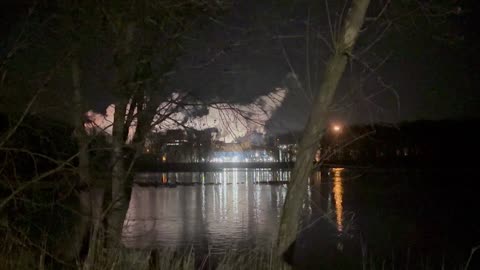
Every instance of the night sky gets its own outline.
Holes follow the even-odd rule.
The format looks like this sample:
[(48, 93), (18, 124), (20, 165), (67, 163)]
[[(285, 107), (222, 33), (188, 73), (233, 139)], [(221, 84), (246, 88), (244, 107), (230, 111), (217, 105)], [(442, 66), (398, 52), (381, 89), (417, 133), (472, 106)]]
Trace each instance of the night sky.
[[(394, 1), (378, 20), (367, 21), (355, 52), (361, 52), (376, 40), (375, 44), (350, 64), (341, 83), (333, 109), (332, 118), (347, 123), (396, 122), (409, 120), (428, 119), (465, 118), (479, 117), (480, 94), (477, 90), (478, 80), (476, 74), (480, 60), (476, 51), (479, 43), (478, 32), (475, 28), (479, 10), (477, 1)], [(328, 1), (329, 15), (324, 1), (233, 1), (231, 8), (221, 17), (206, 19), (201, 28), (192, 30), (185, 39), (184, 52), (171, 76), (170, 88), (174, 91), (179, 90), (187, 91), (204, 100), (218, 99), (244, 103), (249, 102), (277, 87), (285, 87), (290, 90), (285, 103), (267, 126), (272, 131), (280, 132), (302, 129), (310, 108), (311, 95), (306, 86), (306, 28), (310, 25), (309, 59), (312, 76), (311, 86), (314, 91), (320, 82), (324, 63), (329, 56), (330, 24), (334, 28), (342, 12), (343, 1)], [(111, 76), (101, 68), (110, 62), (100, 48), (84, 59), (84, 63), (90, 64), (89, 95), (91, 107), (101, 112), (111, 101), (104, 89), (108, 87), (101, 78)], [(2, 35), (10, 36), (22, 21), (32, 1), (13, 1), (2, 1), (0, 12)], [(372, 1), (368, 16), (372, 18), (381, 11), (385, 0)], [(429, 9), (433, 2), (439, 3), (442, 9)], [(3, 59), (7, 44), (2, 43), (0, 52)], [(46, 8), (40, 12), (56, 12)]]
[[(437, 13), (442, 15), (440, 19), (414, 5), (399, 7), (391, 7), (393, 11), (387, 9), (383, 20), (368, 23), (356, 51), (361, 52), (388, 27), (378, 41), (350, 65), (344, 76), (334, 107), (333, 119), (351, 123), (380, 122), (394, 122), (424, 119), (470, 118), (479, 116), (480, 95), (476, 89), (478, 82), (476, 74), (479, 59), (475, 50), (478, 44), (478, 35), (475, 28), (478, 3), (474, 1), (450, 1), (448, 8)], [(310, 93), (299, 87), (290, 74), (295, 73), (305, 89), (305, 37), (306, 23), (310, 17), (312, 31), (329, 38), (329, 27), (324, 1), (316, 6), (310, 1), (297, 1), (293, 4), (278, 4), (254, 1), (243, 1), (235, 4), (231, 12), (220, 22), (211, 22), (199, 35), (204, 44), (192, 45), (195, 49), (185, 55), (179, 67), (179, 79), (173, 84), (179, 88), (186, 88), (200, 96), (213, 95), (245, 101), (276, 86), (286, 86), (291, 91), (286, 102), (269, 125), (272, 130), (301, 129), (310, 107)], [(315, 40), (310, 47), (312, 58), (321, 60), (318, 68), (312, 67), (319, 75), (323, 71), (322, 66), (328, 57), (329, 49), (323, 42)], [(368, 12), (371, 17), (378, 13), (380, 5), (375, 1)], [(341, 10), (341, 7), (334, 7), (330, 0), (331, 20), (335, 20), (333, 10)], [(372, 72), (381, 63), (380, 67)]]

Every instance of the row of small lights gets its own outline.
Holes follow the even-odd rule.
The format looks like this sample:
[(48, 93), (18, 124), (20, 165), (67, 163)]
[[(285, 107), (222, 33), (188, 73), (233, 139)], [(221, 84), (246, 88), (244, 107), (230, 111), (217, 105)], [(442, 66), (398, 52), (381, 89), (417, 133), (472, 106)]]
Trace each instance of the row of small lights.
[[(338, 124), (333, 124), (332, 126), (332, 130), (336, 133), (340, 133), (342, 130), (342, 126)], [(166, 156), (162, 156), (162, 161), (165, 162), (166, 162)], [(223, 162), (223, 159), (222, 161), (218, 160), (213, 160), (213, 162)], [(147, 152), (149, 152), (149, 149), (147, 149)], [(245, 160), (248, 161), (248, 160), (249, 159)], [(277, 141), (279, 140), (278, 138)]]

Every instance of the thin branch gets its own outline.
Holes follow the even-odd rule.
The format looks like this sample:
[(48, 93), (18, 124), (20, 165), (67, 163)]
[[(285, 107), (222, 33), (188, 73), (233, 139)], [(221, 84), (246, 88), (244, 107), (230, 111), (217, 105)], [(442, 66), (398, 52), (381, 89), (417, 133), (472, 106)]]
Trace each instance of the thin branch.
[(373, 17), (366, 17), (365, 20), (367, 22), (374, 22), (378, 20), (385, 12), (391, 1), (392, 0), (387, 0), (387, 1), (377, 16)]
[[(30, 111), (37, 99), (40, 94), (41, 93), (46, 90), (46, 87), (51, 80), (54, 74), (62, 61), (58, 61), (56, 65), (51, 69), (42, 83), (28, 103), (21, 116), (14, 127), (8, 131), (7, 135), (0, 141), (0, 147), (2, 147), (10, 138), (17, 130), (29, 113)], [(66, 54), (69, 55), (70, 53)]]
[(313, 99), (313, 91), (312, 86), (310, 68), (311, 70), (310, 59), (310, 25), (311, 21), (310, 14), (311, 10), (308, 7), (308, 12), (306, 28), (306, 41), (305, 39), (306, 47), (306, 84), (307, 90), (310, 94), (310, 98)]
[(301, 91), (304, 95), (306, 99), (310, 104), (311, 100), (311, 99), (307, 94), (305, 90), (300, 82), (292, 65), (290, 61), (290, 59), (288, 55), (281, 39), (279, 41), (280, 43), (283, 55), (288, 65), (291, 72), (294, 76), (294, 78)]
[(330, 15), (330, 11), (328, 3), (328, 0), (324, 0), (326, 12), (327, 14), (327, 18), (329, 27), (330, 35), (332, 42), (332, 44), (336, 44), (336, 35), (333, 28)]
[(382, 39), (386, 32), (391, 26), (393, 24), (392, 22), (388, 22), (387, 26), (385, 27), (381, 33), (377, 36), (375, 40), (374, 40), (366, 47), (358, 53), (356, 54), (359, 56), (365, 53), (370, 49), (379, 41)]
[[(36, 157), (42, 158), (58, 165), (62, 164), (63, 163), (50, 157), (46, 155), (39, 153), (31, 152), (30, 150), (26, 149), (18, 148), (0, 147), (0, 151), (5, 151), (16, 152), (25, 153), (29, 155), (35, 160), (36, 160), (35, 156)], [(73, 165), (70, 166), (74, 167)]]
[(0, 203), (0, 210), (1, 210), (6, 206), (8, 202), (14, 198), (17, 194), (21, 192), (27, 188), (31, 185), (38, 182), (43, 179), (54, 174), (63, 170), (66, 165), (70, 164), (79, 154), (80, 153), (77, 153), (65, 161), (55, 168), (40, 175), (25, 183), (20, 186), (8, 196)]

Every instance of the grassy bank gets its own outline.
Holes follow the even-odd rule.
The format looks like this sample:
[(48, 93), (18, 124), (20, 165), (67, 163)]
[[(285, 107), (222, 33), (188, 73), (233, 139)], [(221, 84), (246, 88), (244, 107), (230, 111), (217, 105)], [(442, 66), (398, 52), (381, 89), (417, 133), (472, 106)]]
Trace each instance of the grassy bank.
[[(238, 250), (234, 249), (219, 251), (208, 250), (200, 255), (192, 248), (180, 250), (169, 248), (150, 250), (140, 250), (121, 248), (113, 250), (102, 249), (95, 254), (95, 261), (90, 265), (83, 263), (81, 258), (75, 261), (66, 262), (47, 250), (43, 244), (35, 244), (27, 239), (7, 233), (3, 235), (2, 243), (0, 247), (0, 269), (11, 270), (9, 269), (28, 270), (34, 269), (47, 270), (65, 269), (90, 270), (191, 270), (282, 270), (285, 263), (279, 261), (272, 249), (246, 249)], [(394, 264), (392, 258), (386, 258), (376, 257), (362, 249), (362, 256), (359, 261), (347, 263), (348, 267), (341, 268), (337, 265), (326, 265), (324, 269), (335, 269), (388, 270), (403, 269), (407, 270), (418, 269), (422, 270), (433, 269), (472, 270), (476, 268), (474, 261), (478, 261), (476, 252), (480, 247), (479, 245), (471, 250), (464, 262), (460, 262), (455, 266), (448, 266), (442, 263), (443, 258), (421, 258), (421, 262), (409, 262), (409, 258), (398, 258)], [(295, 267), (292, 269), (312, 269)]]

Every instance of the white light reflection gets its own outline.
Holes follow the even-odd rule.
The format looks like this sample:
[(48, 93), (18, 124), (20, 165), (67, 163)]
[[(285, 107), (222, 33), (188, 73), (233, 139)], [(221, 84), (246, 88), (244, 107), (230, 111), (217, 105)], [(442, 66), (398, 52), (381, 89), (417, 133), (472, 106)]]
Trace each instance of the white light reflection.
[(312, 195), (311, 185), (307, 185), (307, 201), (306, 199), (307, 213), (309, 217), (312, 213), (312, 205), (311, 201)]
[(239, 205), (238, 196), (238, 188), (239, 190), (238, 183), (238, 171), (237, 167), (232, 169), (233, 177), (232, 191), (233, 195), (232, 201), (233, 211), (234, 212), (233, 214), (234, 216), (238, 216), (239, 212), (238, 209)]
[(221, 213), (221, 217), (224, 218), (227, 216), (227, 182), (226, 171), (225, 168), (222, 175), (223, 177), (223, 181), (222, 186), (223, 188), (223, 192), (220, 194), (222, 198), (221, 202), (222, 204)]
[(206, 190), (204, 182), (205, 182), (205, 173), (202, 173), (202, 182), (201, 189), (202, 197), (201, 195), (202, 201), (202, 219), (205, 220), (207, 219), (206, 215), (207, 211), (206, 200)]
[[(178, 247), (207, 242), (211, 246), (222, 247), (240, 242), (268, 247), (276, 235), (275, 231), (279, 218), (286, 192), (285, 185), (275, 185), (253, 184), (254, 178), (258, 181), (271, 181), (272, 174), (270, 170), (234, 169), (228, 169), (224, 171), (210, 172), (198, 175), (204, 184), (199, 186), (178, 186), (174, 188), (134, 187), (132, 193), (132, 199), (127, 215), (123, 232), (123, 243), (130, 248), (169, 247)], [(177, 175), (179, 182), (183, 182), (191, 176), (187, 173)], [(162, 173), (149, 176), (161, 181)], [(173, 182), (174, 173), (169, 176)]]

